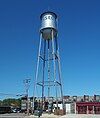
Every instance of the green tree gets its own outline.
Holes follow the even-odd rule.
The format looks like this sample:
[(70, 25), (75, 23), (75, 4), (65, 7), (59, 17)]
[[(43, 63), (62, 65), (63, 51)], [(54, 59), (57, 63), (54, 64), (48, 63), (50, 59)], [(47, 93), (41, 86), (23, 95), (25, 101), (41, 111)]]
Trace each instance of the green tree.
[(2, 100), (0, 100), (0, 106), (2, 106)]
[(20, 107), (21, 105), (21, 99), (7, 98), (9, 99), (5, 99), (2, 101), (2, 105), (5, 106), (9, 106)]

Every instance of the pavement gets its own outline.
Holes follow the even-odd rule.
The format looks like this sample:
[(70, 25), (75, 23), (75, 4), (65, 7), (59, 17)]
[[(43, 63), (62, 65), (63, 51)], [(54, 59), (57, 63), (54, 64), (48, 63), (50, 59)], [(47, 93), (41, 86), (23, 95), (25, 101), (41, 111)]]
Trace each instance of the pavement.
[[(58, 116), (53, 114), (41, 114), (43, 115), (39, 118), (59, 118), (62, 116)], [(33, 118), (38, 118), (37, 116), (31, 115), (28, 117)]]
[[(51, 114), (44, 114), (39, 118), (100, 118), (100, 115), (96, 115), (90, 114), (86, 115), (88, 114), (67, 114), (63, 116), (59, 116)], [(28, 117), (32, 118), (38, 118), (38, 117), (31, 115), (31, 116)]]
[(4, 114), (0, 114), (0, 118), (27, 118), (27, 115), (22, 113), (8, 113)]
[[(59, 116), (52, 114), (44, 114), (39, 118), (100, 118), (100, 114), (98, 115), (94, 115), (90, 114), (86, 115), (88, 114), (67, 114), (63, 116)], [(27, 114), (17, 113), (13, 113), (9, 114), (0, 114), (0, 118), (38, 118), (38, 116), (31, 115), (29, 116), (25, 115)]]
[(61, 118), (100, 118), (100, 115), (87, 114), (69, 114), (65, 115), (60, 117)]

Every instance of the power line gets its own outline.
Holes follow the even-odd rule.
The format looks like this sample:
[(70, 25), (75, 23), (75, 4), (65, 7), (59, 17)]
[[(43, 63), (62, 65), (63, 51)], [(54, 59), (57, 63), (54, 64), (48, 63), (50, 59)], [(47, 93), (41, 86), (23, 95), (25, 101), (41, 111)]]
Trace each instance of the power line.
[(24, 96), (26, 94), (14, 94), (4, 93), (0, 93), (1, 96)]

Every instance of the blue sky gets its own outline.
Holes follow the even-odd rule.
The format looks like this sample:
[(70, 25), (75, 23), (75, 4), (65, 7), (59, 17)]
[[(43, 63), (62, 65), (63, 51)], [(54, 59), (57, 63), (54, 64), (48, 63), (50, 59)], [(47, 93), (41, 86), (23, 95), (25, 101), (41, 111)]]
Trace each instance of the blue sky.
[[(63, 85), (64, 95), (79, 95), (90, 94), (88, 95), (100, 94), (100, 84), (99, 86), (100, 78), (100, 0), (94, 0), (56, 0), (0, 0), (0, 93), (10, 93), (15, 94), (20, 93), (24, 93), (25, 89), (23, 82), (23, 80), (27, 78), (31, 78), (30, 91), (30, 97), (33, 93), (33, 86), (36, 68), (37, 55), (39, 42), (40, 14), (49, 9), (57, 14), (59, 19), (59, 26), (58, 33), (59, 39), (58, 37), (60, 48), (60, 52), (62, 72)], [(2, 97), (0, 95), (0, 100)], [(7, 96), (2, 96), (5, 97)]]

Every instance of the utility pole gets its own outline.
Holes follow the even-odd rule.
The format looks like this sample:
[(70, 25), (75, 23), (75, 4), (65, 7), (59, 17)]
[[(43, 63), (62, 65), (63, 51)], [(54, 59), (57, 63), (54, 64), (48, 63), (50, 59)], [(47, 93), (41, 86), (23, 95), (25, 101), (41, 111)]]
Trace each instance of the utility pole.
[(23, 81), (25, 86), (26, 95), (27, 99), (27, 115), (29, 115), (29, 98), (28, 100), (29, 96), (28, 95), (30, 83), (30, 79), (28, 79), (30, 78), (26, 79)]

